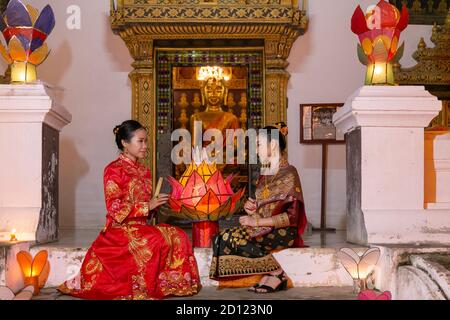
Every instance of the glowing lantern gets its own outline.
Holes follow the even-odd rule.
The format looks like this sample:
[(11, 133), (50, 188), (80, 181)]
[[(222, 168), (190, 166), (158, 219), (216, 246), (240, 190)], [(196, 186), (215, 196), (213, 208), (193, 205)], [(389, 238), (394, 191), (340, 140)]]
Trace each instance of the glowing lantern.
[(47, 57), (49, 53), (49, 49), (44, 42), (52, 31), (55, 25), (55, 18), (52, 8), (48, 5), (43, 9), (40, 15), (37, 9), (29, 5), (24, 5), (20, 0), (10, 0), (3, 17), (0, 17), (0, 29), (6, 41), (7, 48), (0, 44), (0, 52), (3, 57), (11, 66), (11, 81), (21, 83), (35, 82), (37, 78), (36, 66), (40, 65)]
[(24, 282), (26, 286), (31, 285), (34, 287), (34, 295), (39, 295), (40, 289), (44, 286), (49, 274), (50, 268), (48, 260), (48, 252), (45, 250), (41, 250), (33, 259), (30, 253), (26, 251), (20, 251), (17, 255), (17, 260), (21, 268), (24, 278)]
[(354, 283), (354, 289), (356, 293), (367, 288), (366, 280), (369, 275), (373, 270), (378, 261), (380, 254), (379, 248), (372, 248), (367, 250), (360, 256), (353, 250), (349, 248), (341, 248), (337, 254), (338, 257), (341, 263), (353, 279)]
[(358, 35), (360, 42), (358, 46), (358, 56), (361, 63), (367, 66), (365, 85), (395, 85), (392, 64), (394, 62), (399, 62), (404, 53), (404, 44), (398, 47), (399, 40), (401, 32), (407, 27), (409, 20), (409, 12), (404, 4), (401, 12), (393, 5), (382, 0), (375, 6), (370, 6), (365, 15), (360, 6), (358, 6), (353, 15), (351, 23), (351, 28), (354, 33)]
[(241, 206), (245, 189), (241, 189), (236, 193), (234, 193), (231, 186), (231, 182), (235, 175), (229, 175), (225, 181), (221, 174), (217, 169), (215, 164), (207, 164), (204, 160), (201, 164), (191, 163), (179, 181), (171, 177), (167, 178), (172, 187), (172, 191), (168, 203), (172, 212), (176, 217), (193, 221), (193, 243), (195, 247), (209, 247), (211, 244), (211, 238), (218, 233), (218, 219), (232, 216)]

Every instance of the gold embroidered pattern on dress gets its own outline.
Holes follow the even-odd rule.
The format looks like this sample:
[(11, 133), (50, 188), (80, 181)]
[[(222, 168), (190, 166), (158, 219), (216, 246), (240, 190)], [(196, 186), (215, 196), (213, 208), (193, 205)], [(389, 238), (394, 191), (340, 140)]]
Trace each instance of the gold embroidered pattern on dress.
[(94, 251), (92, 251), (91, 258), (85, 267), (85, 273), (88, 275), (101, 272), (103, 268), (102, 269), (102, 265), (100, 261), (97, 257)]
[(186, 262), (183, 256), (182, 240), (176, 227), (156, 226), (163, 236), (168, 246), (170, 247), (166, 262), (167, 271), (161, 272), (159, 276), (161, 290), (166, 296), (170, 295), (183, 296), (196, 294), (200, 289), (200, 285), (195, 278), (193, 279), (190, 275), (196, 276), (197, 274), (195, 260), (192, 256), (188, 263), (191, 271), (183, 273), (182, 267)]
[(140, 300), (148, 298), (147, 293), (147, 287), (144, 276), (147, 262), (152, 258), (153, 254), (149, 248), (147, 239), (143, 237), (137, 233), (138, 229), (134, 227), (128, 226), (123, 227), (124, 232), (128, 239), (128, 248), (135, 261), (138, 268), (138, 274), (132, 276), (132, 283), (133, 299)]
[(148, 294), (147, 293), (147, 287), (143, 274), (138, 274), (140, 275), (132, 275), (132, 284), (133, 300), (148, 300), (149, 298)]
[(120, 194), (120, 190), (118, 185), (113, 181), (112, 180), (108, 180), (105, 187), (105, 194), (107, 198), (109, 198), (115, 195), (116, 195)]
[(132, 254), (139, 269), (145, 268), (146, 264), (152, 257), (153, 253), (148, 247), (148, 240), (137, 233), (138, 229), (133, 227), (128, 226), (124, 226), (123, 230), (124, 230), (127, 237), (129, 241), (128, 248), (131, 254)]
[(138, 213), (140, 214), (137, 216), (148, 216), (149, 214), (149, 204), (148, 202), (144, 202), (139, 204)]
[[(271, 197), (268, 200), (280, 198), (280, 196), (284, 196), (288, 194), (292, 190), (296, 188), (296, 177), (293, 172), (289, 171), (285, 172), (280, 171), (277, 180), (277, 182), (268, 184), (268, 187), (270, 190)], [(257, 199), (263, 199), (262, 194), (263, 190), (258, 188), (255, 194)], [(270, 181), (271, 177), (268, 176), (264, 178)], [(282, 170), (284, 169), (279, 169)]]
[(177, 255), (179, 255), (180, 251), (182, 250), (181, 245), (181, 240), (179, 237), (177, 230), (173, 227), (156, 226), (163, 236), (166, 242), (170, 248), (169, 253), (167, 257), (166, 264), (169, 268), (172, 264), (172, 258)]
[(128, 216), (131, 210), (131, 204), (127, 203), (128, 202), (124, 203), (119, 199), (112, 201), (111, 207), (112, 211), (111, 214), (112, 215), (114, 219), (120, 223)]
[(90, 260), (85, 264), (84, 268), (85, 274), (89, 276), (87, 280), (83, 275), (83, 273), (81, 273), (81, 291), (88, 291), (92, 289), (97, 280), (98, 274), (102, 272), (103, 268), (103, 267), (100, 261), (96, 255), (94, 251), (92, 251), (91, 254)]
[[(221, 256), (217, 259), (216, 257), (213, 258), (211, 266), (211, 271), (210, 276), (213, 277), (217, 276), (222, 277), (228, 277), (240, 275), (267, 274), (267, 273), (278, 270), (281, 268), (279, 264), (271, 254), (270, 254), (261, 258), (249, 258), (233, 255), (227, 255)], [(218, 275), (215, 275), (214, 272), (217, 268), (217, 263), (219, 266), (218, 270)]]
[(180, 256), (174, 256), (170, 265), (171, 270), (172, 269), (176, 269), (183, 265), (184, 263), (184, 258)]

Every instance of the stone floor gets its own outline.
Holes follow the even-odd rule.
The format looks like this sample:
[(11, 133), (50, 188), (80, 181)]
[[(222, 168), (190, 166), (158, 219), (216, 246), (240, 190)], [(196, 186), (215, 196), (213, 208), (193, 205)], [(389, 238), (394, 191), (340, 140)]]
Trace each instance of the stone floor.
[[(198, 295), (192, 297), (168, 298), (172, 300), (355, 300), (357, 295), (353, 293), (353, 287), (329, 287), (307, 288), (293, 288), (286, 291), (268, 294), (257, 294), (247, 291), (247, 289), (220, 289), (213, 287), (204, 287)], [(80, 300), (73, 297), (60, 294), (55, 288), (46, 288), (41, 291), (40, 295), (33, 298), (33, 300)]]

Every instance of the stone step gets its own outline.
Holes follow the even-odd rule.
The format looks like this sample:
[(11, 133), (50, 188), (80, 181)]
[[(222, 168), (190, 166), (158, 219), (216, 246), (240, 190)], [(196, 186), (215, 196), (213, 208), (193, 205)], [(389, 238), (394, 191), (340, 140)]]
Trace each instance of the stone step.
[[(292, 280), (295, 287), (319, 287), (324, 286), (331, 287), (352, 286), (353, 283), (351, 277), (337, 260), (337, 249), (331, 248), (302, 248), (300, 249), (288, 249), (274, 254), (275, 257)], [(51, 267), (51, 271), (45, 287), (56, 287), (66, 280), (71, 278), (77, 274), (80, 268), (88, 248), (58, 247), (41, 245), (30, 248), (30, 252), (34, 255), (41, 250), (47, 250), (49, 254), (49, 260)], [(196, 257), (202, 284), (204, 286), (218, 286), (218, 282), (209, 279), (209, 268), (211, 263), (212, 251), (210, 248), (195, 248), (194, 253)]]
[[(353, 247), (360, 251), (366, 250), (364, 248), (355, 246), (345, 242), (346, 235), (344, 231), (328, 234), (318, 233), (305, 237), (305, 243), (311, 247), (306, 248), (288, 249), (274, 254), (276, 258), (290, 277), (296, 287), (333, 287), (352, 286), (353, 282), (350, 276), (338, 261), (336, 254), (341, 247)], [(60, 241), (54, 243), (32, 246), (30, 250), (33, 255), (42, 250), (48, 250), (51, 271), (45, 287), (56, 287), (66, 280), (71, 278), (78, 273), (88, 248), (98, 235), (99, 230), (60, 230)], [(213, 251), (209, 248), (195, 248), (194, 251), (197, 261), (201, 279), (203, 286), (218, 286), (218, 282), (209, 279), (209, 270)]]
[(419, 255), (415, 254), (409, 257), (411, 264), (410, 266), (400, 266), (398, 270), (397, 287), (398, 295), (399, 299), (430, 300), (450, 300), (450, 253), (440, 252), (438, 253), (431, 253)]
[[(387, 290), (391, 292), (394, 299), (409, 299), (441, 300), (449, 298), (450, 286), (450, 248), (446, 247), (396, 246), (379, 246), (381, 253), (381, 257), (375, 269), (375, 287), (381, 291)], [(353, 246), (342, 241), (343, 235), (339, 233), (333, 234), (319, 234), (304, 238), (309, 248), (289, 249), (276, 253), (275, 256), (294, 283), (295, 288), (288, 292), (305, 294), (305, 299), (314, 296), (311, 292), (319, 292), (317, 298), (326, 298), (319, 293), (328, 288), (335, 288), (335, 293), (346, 292), (352, 285), (352, 280), (337, 259), (337, 253), (340, 247), (351, 247), (361, 254), (366, 248)], [(98, 234), (98, 230), (90, 231), (83, 230), (70, 234), (65, 234), (58, 243), (34, 245), (28, 242), (14, 243), (0, 243), (0, 285), (8, 285), (15, 293), (23, 288), (23, 279), (15, 255), (21, 250), (29, 250), (34, 256), (39, 250), (48, 250), (51, 270), (44, 292), (53, 292), (58, 285), (77, 274), (89, 247)], [(195, 248), (195, 252), (204, 289), (202, 292), (211, 294), (211, 300), (226, 291), (219, 290), (218, 283), (208, 278), (209, 268), (212, 253), (210, 248)], [(330, 292), (330, 299), (340, 299), (340, 296)], [(258, 296), (253, 299), (263, 298)]]

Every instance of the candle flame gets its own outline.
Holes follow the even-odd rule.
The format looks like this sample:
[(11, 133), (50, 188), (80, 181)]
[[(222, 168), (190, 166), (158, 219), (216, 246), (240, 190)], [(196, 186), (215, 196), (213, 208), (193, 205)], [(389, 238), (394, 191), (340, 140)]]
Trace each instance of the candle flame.
[(17, 241), (16, 234), (16, 229), (12, 229), (10, 236), (10, 241)]

